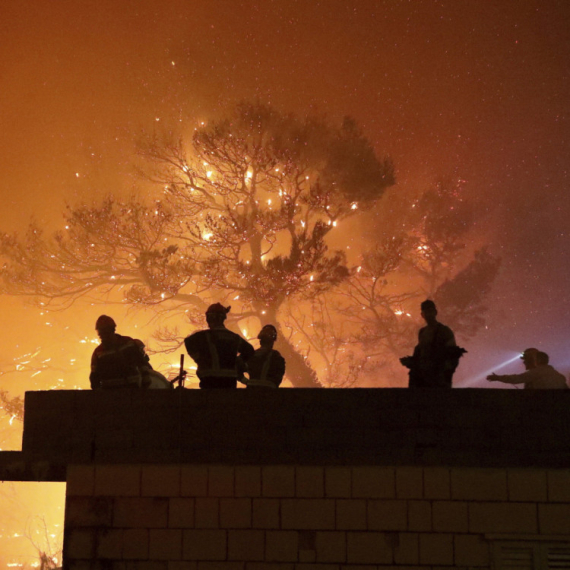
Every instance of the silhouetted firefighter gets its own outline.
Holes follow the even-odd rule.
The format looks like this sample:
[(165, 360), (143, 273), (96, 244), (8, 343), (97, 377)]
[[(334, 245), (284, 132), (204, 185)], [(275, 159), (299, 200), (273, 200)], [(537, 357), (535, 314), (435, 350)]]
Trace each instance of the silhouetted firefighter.
[(194, 333), (185, 339), (185, 346), (189, 355), (197, 363), (197, 375), (200, 381), (200, 388), (237, 388), (237, 381), (241, 374), (238, 370), (238, 355), (245, 364), (254, 352), (254, 347), (239, 335), (227, 329), (224, 324), (225, 318), (231, 307), (225, 307), (219, 303), (215, 303), (206, 310), (206, 318), (209, 329)]
[(257, 337), (260, 341), (260, 348), (256, 350), (247, 362), (247, 370), (249, 378), (245, 378), (241, 381), (249, 388), (255, 389), (260, 388), (278, 388), (282, 381), (285, 371), (285, 360), (279, 352), (273, 349), (274, 344), (277, 338), (277, 330), (273, 325), (269, 324), (263, 327)]
[(97, 319), (95, 327), (102, 343), (94, 350), (91, 361), (90, 381), (92, 389), (131, 388), (147, 387), (150, 383), (149, 373), (153, 372), (148, 356), (145, 352), (143, 342), (137, 339), (117, 334), (115, 321), (107, 315), (102, 315)]
[(413, 356), (407, 356), (400, 359), (401, 364), (409, 369), (409, 388), (451, 388), (453, 375), (458, 365), (460, 357), (467, 351), (457, 346), (453, 332), (450, 328), (437, 321), (437, 310), (434, 302), (429, 299), (421, 303), (421, 314), (427, 325), (419, 330), (418, 343), (414, 350)]
[(567, 389), (568, 387), (564, 375), (555, 370), (549, 363), (549, 355), (534, 348), (529, 348), (524, 351), (521, 357), (526, 370), (523, 374), (502, 375), (492, 374), (487, 376), (487, 380), (492, 382), (497, 381), (510, 384), (524, 384), (524, 389)]

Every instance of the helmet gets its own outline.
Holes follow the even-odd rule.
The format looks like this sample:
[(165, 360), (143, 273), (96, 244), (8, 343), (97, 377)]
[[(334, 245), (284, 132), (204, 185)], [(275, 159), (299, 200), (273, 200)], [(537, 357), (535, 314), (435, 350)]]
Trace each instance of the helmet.
[(277, 339), (277, 331), (274, 325), (268, 324), (263, 327), (259, 333), (257, 338), (260, 339), (263, 337), (268, 339), (274, 341)]
[(535, 348), (529, 348), (525, 349), (520, 358), (523, 360), (529, 358), (535, 358), (539, 351)]
[(430, 299), (427, 299), (421, 303), (420, 307), (422, 311), (427, 310), (437, 310), (434, 301)]
[(548, 365), (549, 363), (549, 356), (546, 352), (538, 351), (536, 355), (536, 361), (537, 365)]
[(97, 319), (95, 327), (96, 330), (107, 329), (112, 328), (114, 331), (116, 328), (116, 324), (114, 320), (110, 317), (106, 315), (102, 315)]
[(229, 305), (226, 309), (221, 303), (216, 303), (211, 305), (210, 305), (206, 311), (206, 314), (220, 314), (225, 316), (230, 311), (231, 307)]

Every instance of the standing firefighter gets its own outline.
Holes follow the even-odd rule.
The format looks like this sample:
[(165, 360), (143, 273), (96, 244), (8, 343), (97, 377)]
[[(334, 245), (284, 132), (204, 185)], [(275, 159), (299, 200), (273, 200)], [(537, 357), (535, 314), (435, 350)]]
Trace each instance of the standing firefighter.
[(453, 374), (458, 365), (459, 359), (466, 350), (456, 346), (454, 334), (450, 328), (437, 321), (437, 310), (434, 302), (429, 299), (421, 303), (421, 314), (427, 325), (419, 330), (418, 343), (414, 350), (413, 356), (408, 356), (400, 359), (401, 364), (409, 368), (409, 388), (435, 387), (451, 388)]
[(95, 327), (102, 343), (94, 350), (91, 361), (91, 368), (90, 381), (92, 389), (133, 388), (145, 387), (148, 375), (152, 370), (148, 357), (145, 352), (142, 341), (117, 334), (115, 321), (107, 315), (102, 315), (97, 319)]
[(240, 375), (238, 371), (238, 354), (242, 361), (247, 362), (254, 352), (254, 348), (243, 338), (225, 327), (224, 322), (231, 307), (225, 307), (219, 303), (215, 303), (206, 310), (206, 318), (209, 329), (194, 333), (185, 339), (185, 346), (189, 355), (197, 363), (197, 374), (200, 381), (200, 388), (237, 388), (237, 380)]
[(269, 324), (263, 327), (257, 337), (260, 341), (260, 348), (256, 350), (247, 362), (247, 368), (249, 375), (249, 379), (245, 381), (248, 388), (278, 388), (282, 381), (285, 371), (285, 360), (278, 351), (272, 348), (277, 338), (277, 330), (273, 325)]

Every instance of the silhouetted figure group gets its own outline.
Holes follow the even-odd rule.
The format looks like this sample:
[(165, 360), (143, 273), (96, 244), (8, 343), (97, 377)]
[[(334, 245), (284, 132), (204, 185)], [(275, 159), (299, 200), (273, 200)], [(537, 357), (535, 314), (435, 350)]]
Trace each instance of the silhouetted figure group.
[(519, 374), (503, 375), (492, 374), (487, 376), (487, 380), (492, 382), (496, 381), (511, 384), (524, 384), (524, 389), (567, 389), (568, 387), (564, 375), (555, 370), (549, 363), (549, 355), (535, 348), (527, 348), (521, 357), (526, 370), (525, 372)]
[[(285, 361), (281, 354), (273, 348), (277, 337), (277, 330), (272, 324), (264, 325), (259, 334), (260, 348), (256, 350), (249, 342), (238, 334), (226, 328), (225, 322), (231, 307), (225, 307), (218, 302), (209, 306), (205, 314), (208, 328), (194, 333), (184, 339), (184, 344), (189, 355), (196, 363), (200, 389), (236, 389), (239, 381), (249, 389), (274, 389), (281, 385), (285, 372)], [(141, 340), (117, 334), (115, 321), (110, 316), (102, 315), (97, 319), (96, 327), (101, 343), (92, 354), (90, 382), (92, 389), (131, 388), (171, 388), (172, 384), (158, 372), (153, 370)], [(421, 303), (421, 314), (427, 325), (419, 330), (417, 344), (412, 355), (400, 359), (401, 364), (409, 369), (409, 388), (451, 388), (453, 376), (462, 355), (468, 351), (456, 345), (454, 333), (450, 328), (437, 320), (437, 307), (431, 299)], [(567, 389), (566, 378), (549, 365), (549, 356), (531, 347), (524, 352), (522, 358), (527, 372), (511, 375), (489, 375), (486, 380), (515, 384), (524, 384), (525, 389)], [(183, 388), (182, 378), (186, 374), (181, 363), (181, 372), (177, 379)]]
[(200, 381), (200, 388), (215, 389), (236, 389), (238, 381), (243, 383), (249, 388), (276, 388), (281, 384), (285, 371), (285, 361), (278, 351), (272, 349), (278, 333), (273, 325), (264, 326), (258, 336), (261, 346), (258, 350), (239, 335), (227, 329), (224, 324), (231, 307), (225, 307), (219, 303), (210, 306), (206, 312), (206, 318), (209, 329), (195, 332), (184, 340), (188, 354), (197, 363), (197, 375)]
[[(239, 335), (227, 329), (224, 323), (230, 309), (218, 303), (209, 306), (206, 312), (207, 329), (196, 332), (186, 338), (184, 342), (187, 352), (196, 363), (200, 389), (236, 389), (238, 380), (250, 389), (277, 388), (281, 384), (285, 371), (285, 360), (278, 351), (273, 349), (277, 336), (277, 329), (272, 325), (265, 325), (259, 333), (260, 347), (257, 351), (250, 343)], [(96, 327), (101, 343), (92, 354), (90, 380), (92, 389), (135, 388), (172, 388), (171, 384), (159, 373), (153, 370), (141, 340), (117, 334), (115, 321), (110, 316), (102, 315), (97, 320)]]
[(254, 347), (239, 335), (227, 329), (224, 323), (230, 308), (217, 303), (209, 306), (205, 314), (209, 329), (196, 332), (185, 339), (184, 343), (189, 356), (197, 363), (197, 375), (200, 381), (200, 388), (236, 388), (239, 375), (238, 368), (238, 356), (245, 363), (254, 352)]

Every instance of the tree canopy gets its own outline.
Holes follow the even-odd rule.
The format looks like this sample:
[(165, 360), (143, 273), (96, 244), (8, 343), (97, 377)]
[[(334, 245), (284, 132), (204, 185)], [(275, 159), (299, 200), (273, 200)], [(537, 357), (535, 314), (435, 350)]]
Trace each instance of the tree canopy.
[[(78, 298), (88, 297), (102, 303), (111, 301), (154, 311), (160, 317), (156, 337), (160, 350), (176, 350), (189, 332), (187, 323), (202, 328), (204, 310), (212, 301), (232, 305), (228, 326), (244, 331), (270, 323), (278, 328), (279, 348), (287, 362), (287, 377), (296, 386), (349, 385), (391, 363), (414, 341), (417, 324), (411, 303), (431, 296), (445, 312), (447, 323), (469, 338), (484, 324), (484, 299), (498, 271), (499, 261), (484, 248), (474, 250), (469, 244), (474, 216), (472, 204), (464, 198), (461, 181), (439, 182), (412, 196), (395, 193), (386, 202), (385, 191), (395, 184), (393, 166), (389, 158), (380, 158), (352, 119), (345, 119), (339, 127), (319, 117), (297, 118), (260, 104), (242, 103), (228, 117), (194, 128), (188, 138), (175, 131), (146, 134), (137, 143), (137, 168), (144, 186), (125, 200), (108, 193), (97, 201), (69, 206), (64, 215), (65, 229), (48, 236), (33, 222), (24, 236), (4, 235), (0, 238), (1, 292), (33, 298), (46, 309), (67, 308)], [(354, 217), (364, 220), (368, 211), (379, 213), (359, 244), (358, 261), (347, 259), (347, 247), (331, 248), (331, 243), (341, 243), (347, 237), (339, 223)], [(179, 325), (165, 326), (175, 318)]]
[(255, 317), (261, 325), (272, 322), (279, 330), (282, 351), (288, 362), (288, 376), (296, 386), (318, 385), (316, 375), (304, 357), (290, 341), (291, 333), (281, 327), (283, 305), (307, 301), (331, 290), (350, 276), (344, 252), (329, 250), (326, 237), (340, 222), (380, 199), (385, 189), (394, 183), (393, 163), (387, 158), (379, 159), (353, 120), (347, 119), (338, 128), (319, 118), (284, 115), (265, 105), (243, 103), (227, 118), (197, 128), (189, 141), (174, 132), (148, 135), (138, 142), (138, 154), (142, 162), (141, 172), (157, 189), (151, 202), (136, 195), (125, 201), (109, 196), (98, 202), (70, 207), (65, 214), (65, 230), (48, 237), (33, 223), (24, 237), (3, 236), (0, 249), (5, 261), (2, 271), (2, 288), (5, 293), (32, 296), (48, 307), (65, 307), (81, 296), (94, 295), (103, 300), (120, 290), (126, 303), (182, 312), (196, 322), (206, 305), (215, 300), (233, 305), (233, 322)]

